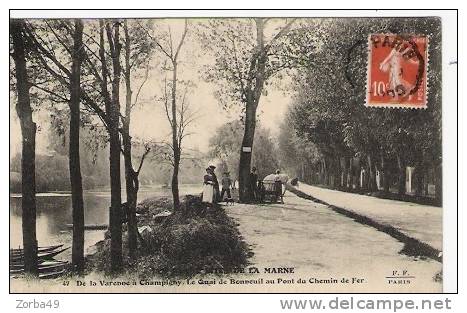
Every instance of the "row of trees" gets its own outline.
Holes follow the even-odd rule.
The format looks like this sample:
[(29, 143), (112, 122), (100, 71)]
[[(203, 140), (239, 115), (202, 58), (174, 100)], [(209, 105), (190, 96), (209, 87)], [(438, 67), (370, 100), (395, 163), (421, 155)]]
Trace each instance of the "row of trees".
[[(169, 25), (154, 26), (151, 21), (129, 20), (110, 20), (86, 21), (76, 20), (11, 20), (11, 52), (14, 62), (11, 67), (12, 90), (16, 92), (17, 101), (16, 110), (21, 124), (22, 140), (21, 168), (22, 175), (23, 240), (25, 255), (25, 271), (37, 275), (37, 261), (35, 183), (35, 145), (36, 125), (33, 120), (33, 110), (48, 110), (52, 116), (55, 128), (62, 133), (64, 129), (68, 130), (68, 152), (70, 185), (72, 193), (73, 236), (72, 259), (74, 268), (80, 273), (84, 268), (84, 210), (80, 152), (80, 129), (84, 127), (95, 135), (91, 140), (102, 139), (101, 145), (109, 147), (109, 175), (111, 194), (111, 202), (109, 216), (109, 228), (111, 239), (111, 269), (116, 272), (121, 270), (123, 261), (122, 240), (121, 155), (123, 155), (125, 183), (129, 213), (128, 230), (129, 255), (133, 258), (137, 255), (137, 242), (136, 207), (140, 172), (146, 157), (151, 151), (165, 160), (170, 160), (173, 167), (172, 189), (174, 198), (174, 209), (179, 209), (178, 174), (181, 156), (181, 146), (188, 125), (192, 122), (188, 102), (178, 89), (177, 76), (179, 58), (188, 30), (188, 24), (186, 20), (179, 41), (175, 43)], [(154, 64), (159, 65), (160, 80), (165, 92), (162, 97), (154, 96), (153, 103), (163, 103), (171, 129), (172, 141), (156, 143), (139, 141), (131, 137), (131, 114), (134, 107), (138, 104), (140, 93)], [(135, 148), (140, 152), (138, 165), (134, 166)], [(152, 62), (164, 59), (170, 62)], [(124, 94), (123, 107), (120, 102)]]
[[(415, 167), (416, 194), (421, 195), (426, 188), (428, 174), (434, 173), (437, 199), (441, 199), (441, 50), (440, 46), (441, 40), (440, 20), (435, 18), (402, 18), (397, 19), (326, 19), (309, 21), (308, 28), (320, 33), (316, 47), (309, 50), (308, 67), (295, 72), (294, 102), (288, 113), (286, 125), (282, 127), (281, 151), (289, 164), (300, 164), (295, 170), (296, 175), (305, 176), (310, 180), (311, 172), (320, 174), (313, 182), (347, 188), (359, 185), (360, 169), (364, 168), (367, 175), (363, 188), (371, 191), (376, 189), (376, 171), (379, 171), (384, 190), (388, 191), (395, 177), (398, 181), (397, 188), (400, 194), (405, 194), (406, 166)], [(428, 82), (429, 90), (426, 110), (395, 109), (374, 109), (364, 107), (366, 92), (366, 77), (368, 48), (366, 44), (370, 33), (416, 34), (429, 36)], [(296, 155), (291, 151), (300, 151)]]
[[(80, 127), (87, 127), (103, 136), (109, 143), (109, 162), (111, 197), (109, 224), (111, 239), (111, 266), (114, 271), (120, 270), (122, 263), (121, 190), (120, 158), (123, 153), (125, 168), (125, 181), (129, 211), (129, 239), (130, 255), (135, 256), (137, 244), (135, 210), (139, 183), (138, 176), (145, 158), (152, 148), (146, 144), (138, 166), (134, 167), (132, 148), (134, 142), (130, 133), (131, 111), (136, 104), (142, 87), (147, 80), (151, 62), (155, 55), (160, 69), (164, 74), (162, 95), (153, 99), (162, 103), (171, 129), (171, 140), (156, 147), (173, 167), (171, 184), (175, 210), (179, 209), (178, 175), (182, 154), (182, 141), (189, 133), (185, 130), (194, 120), (186, 98), (189, 84), (179, 79), (180, 57), (189, 32), (188, 22), (184, 21), (179, 38), (175, 41), (170, 25), (162, 21), (156, 28), (151, 21), (105, 20), (83, 22), (78, 20), (37, 20), (33, 21), (15, 20), (11, 22), (11, 44), (14, 63), (11, 71), (17, 76), (12, 88), (17, 91), (18, 104), (17, 109), (22, 129), (23, 139), (22, 168), (23, 212), (23, 233), (27, 272), (34, 272), (37, 267), (34, 257), (37, 246), (35, 239), (35, 202), (34, 151), (35, 125), (32, 119), (33, 104), (43, 109), (46, 102), (56, 118), (57, 128), (63, 130), (64, 116), (69, 120), (69, 163), (73, 213), (73, 264), (79, 272), (84, 267), (83, 250), (84, 227), (82, 185), (79, 150)], [(222, 96), (220, 100), (240, 105), (243, 113), (244, 127), (241, 147), (253, 147), (256, 125), (256, 112), (262, 94), (266, 93), (265, 86), (271, 78), (290, 65), (282, 55), (285, 39), (295, 20), (256, 19), (215, 19), (199, 23), (198, 39), (216, 61), (207, 68), (207, 80), (216, 83)], [(245, 201), (252, 154), (241, 149), (239, 164), (240, 199)], [(132, 86), (135, 80), (141, 83), (135, 94)], [(121, 104), (122, 84), (125, 95), (123, 109)], [(270, 36), (266, 25), (275, 33)]]

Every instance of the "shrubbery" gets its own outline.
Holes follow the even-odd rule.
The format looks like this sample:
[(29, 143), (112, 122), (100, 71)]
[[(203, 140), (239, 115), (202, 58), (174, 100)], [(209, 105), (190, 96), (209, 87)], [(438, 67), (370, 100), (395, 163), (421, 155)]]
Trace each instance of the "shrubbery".
[[(181, 210), (162, 219), (158, 218), (159, 213), (172, 207), (170, 201), (164, 198), (151, 199), (143, 201), (137, 208), (140, 213), (138, 226), (150, 226), (141, 235), (139, 257), (132, 262), (125, 256), (125, 267), (132, 272), (144, 277), (158, 276), (167, 277), (190, 277), (200, 273), (223, 272), (227, 273), (246, 266), (249, 252), (247, 245), (242, 239), (234, 221), (228, 217), (220, 206), (206, 207), (198, 197), (187, 196), (182, 203)], [(90, 258), (93, 266), (98, 270), (108, 272), (108, 259), (110, 252), (110, 240), (106, 239), (98, 248), (98, 252)]]

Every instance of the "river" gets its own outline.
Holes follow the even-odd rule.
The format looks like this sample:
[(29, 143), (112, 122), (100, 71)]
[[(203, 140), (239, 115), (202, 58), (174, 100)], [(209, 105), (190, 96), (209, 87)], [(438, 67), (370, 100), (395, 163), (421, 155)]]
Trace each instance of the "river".
[[(66, 224), (72, 224), (71, 194), (68, 192), (37, 193), (37, 238), (39, 246), (44, 246), (54, 244), (64, 244), (65, 247), (70, 247), (72, 236), (71, 230), (67, 228)], [(85, 212), (85, 224), (108, 224), (108, 218), (110, 202), (110, 189), (99, 189), (97, 190), (87, 190), (83, 192)], [(22, 247), (21, 216), (21, 194), (10, 194), (10, 248)], [(141, 186), (138, 195), (138, 201), (157, 196), (164, 196), (171, 197), (171, 189), (158, 186)], [(104, 231), (100, 230), (85, 231), (85, 249), (88, 250), (88, 248), (104, 238)], [(201, 193), (202, 185), (180, 185), (180, 195)], [(71, 248), (60, 255), (59, 259), (67, 260), (71, 260)], [(122, 200), (126, 199), (126, 193), (122, 189)]]

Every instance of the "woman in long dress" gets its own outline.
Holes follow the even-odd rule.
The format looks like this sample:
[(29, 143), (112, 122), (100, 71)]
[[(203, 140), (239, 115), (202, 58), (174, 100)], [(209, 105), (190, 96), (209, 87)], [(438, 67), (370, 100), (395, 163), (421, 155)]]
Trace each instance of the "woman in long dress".
[(214, 182), (213, 178), (210, 167), (206, 168), (206, 175), (204, 175), (203, 193), (202, 202), (211, 204), (213, 203), (214, 189)]

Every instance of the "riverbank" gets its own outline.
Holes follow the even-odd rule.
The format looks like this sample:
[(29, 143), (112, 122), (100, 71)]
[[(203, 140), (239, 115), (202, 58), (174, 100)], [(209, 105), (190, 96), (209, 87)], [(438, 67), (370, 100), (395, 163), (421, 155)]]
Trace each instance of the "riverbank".
[[(123, 242), (124, 258), (124, 273), (146, 278), (153, 277), (191, 277), (198, 274), (219, 273), (230, 273), (246, 266), (250, 252), (240, 233), (234, 220), (227, 216), (221, 206), (206, 207), (198, 196), (187, 195), (183, 198), (180, 210), (173, 212), (172, 207), (172, 201), (167, 197), (156, 197), (146, 199), (138, 204), (137, 210), (138, 228), (141, 235), (139, 242), (138, 254), (135, 260), (131, 260), (128, 255), (127, 236), (126, 226), (124, 228)], [(107, 233), (106, 238), (95, 245), (95, 253), (87, 256), (87, 265), (88, 271), (95, 271), (110, 275), (109, 259), (110, 255), (110, 239)]]
[[(36, 193), (37, 225), (37, 238), (39, 246), (45, 246), (57, 244), (63, 244), (66, 248), (72, 245), (72, 233), (67, 225), (73, 223), (72, 216), (72, 212), (71, 193), (62, 190), (57, 192), (41, 193)], [(84, 190), (83, 195), (86, 225), (107, 225), (109, 220), (110, 192), (110, 188), (98, 188), (100, 189)], [(21, 194), (10, 194), (10, 248), (17, 248), (22, 247), (22, 237), (21, 233), (22, 223), (22, 198)], [(158, 185), (141, 185), (138, 194), (138, 198), (141, 202), (148, 198), (159, 197), (171, 198), (171, 190)], [(95, 243), (104, 239), (104, 231), (95, 231), (87, 230), (85, 234), (85, 254), (94, 252), (87, 249), (95, 244)], [(198, 184), (184, 184), (180, 185), (180, 195), (182, 196), (189, 194), (199, 194), (202, 189), (202, 185)], [(71, 261), (71, 248), (58, 256), (60, 260)], [(123, 188), (122, 193), (122, 199), (126, 199), (126, 192)]]

